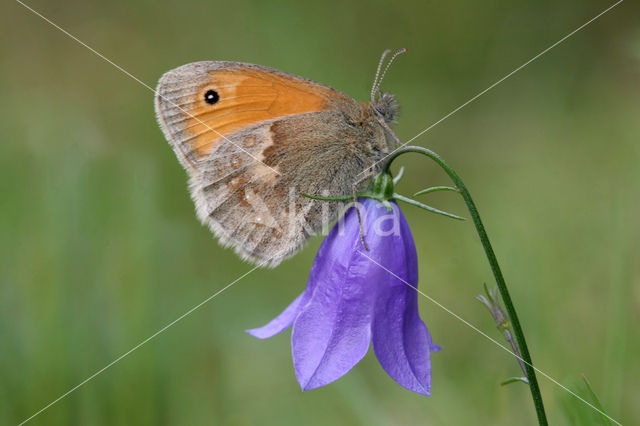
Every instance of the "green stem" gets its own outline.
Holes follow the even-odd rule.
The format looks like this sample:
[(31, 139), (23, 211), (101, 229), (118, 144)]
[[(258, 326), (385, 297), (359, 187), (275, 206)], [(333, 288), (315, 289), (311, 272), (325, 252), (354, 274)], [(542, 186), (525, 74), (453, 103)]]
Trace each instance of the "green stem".
[(382, 172), (389, 172), (389, 168), (393, 160), (402, 153), (413, 152), (423, 154), (435, 161), (449, 176), (459, 190), (466, 204), (475, 226), (490, 265), (503, 301), (511, 322), (513, 329), (525, 366), (533, 401), (537, 414), (539, 424), (546, 426), (548, 423), (541, 394), (532, 361), (520, 323), (514, 306), (510, 296), (502, 273), (477, 209), (468, 190), (459, 176), (438, 154), (426, 148), (413, 146), (409, 146), (394, 151), (386, 160)]

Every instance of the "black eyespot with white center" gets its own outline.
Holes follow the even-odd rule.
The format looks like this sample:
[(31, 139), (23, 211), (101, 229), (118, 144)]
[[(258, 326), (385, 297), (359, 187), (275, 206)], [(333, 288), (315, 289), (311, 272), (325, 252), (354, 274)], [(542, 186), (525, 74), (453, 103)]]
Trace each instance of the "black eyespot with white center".
[(218, 102), (220, 98), (218, 93), (214, 90), (209, 90), (205, 93), (204, 98), (205, 102), (206, 102), (211, 105), (212, 105)]

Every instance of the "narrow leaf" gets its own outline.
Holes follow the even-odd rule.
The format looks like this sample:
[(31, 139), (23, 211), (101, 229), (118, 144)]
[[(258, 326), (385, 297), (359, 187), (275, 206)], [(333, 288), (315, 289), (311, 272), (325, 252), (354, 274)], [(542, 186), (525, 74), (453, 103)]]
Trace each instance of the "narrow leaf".
[(501, 386), (503, 386), (516, 382), (522, 382), (528, 385), (529, 385), (529, 382), (527, 378), (525, 377), (511, 377), (506, 380), (502, 382), (501, 381)]
[(605, 411), (600, 400), (597, 395), (594, 391), (590, 383), (586, 377), (584, 373), (581, 376), (588, 390), (593, 401), (595, 406), (600, 410), (599, 414), (603, 425), (608, 426), (612, 426), (610, 421), (605, 415), (601, 414), (606, 412)]
[(419, 191), (413, 195), (415, 196), (413, 197), (439, 191), (451, 191), (455, 192), (460, 193), (459, 189), (454, 187), (444, 186), (436, 186), (434, 187), (426, 188), (426, 189)]
[(435, 208), (419, 202), (410, 198), (401, 195), (394, 192), (393, 198), (400, 201), (403, 201), (414, 206), (418, 207), (431, 212), (451, 218), (459, 220), (466, 220), (465, 218)]

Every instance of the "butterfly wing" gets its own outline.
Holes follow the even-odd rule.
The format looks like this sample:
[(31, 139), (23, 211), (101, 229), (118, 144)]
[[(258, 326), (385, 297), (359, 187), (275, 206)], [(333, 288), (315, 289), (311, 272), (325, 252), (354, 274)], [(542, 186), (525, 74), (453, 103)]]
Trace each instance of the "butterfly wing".
[(370, 164), (367, 154), (358, 149), (349, 149), (348, 144), (362, 139), (362, 130), (353, 124), (362, 117), (362, 109), (354, 100), (335, 90), (306, 79), (261, 66), (231, 62), (197, 62), (167, 72), (159, 82), (156, 98), (156, 111), (161, 128), (190, 177), (190, 189), (200, 220), (208, 225), (223, 244), (233, 246), (242, 257), (262, 265), (274, 266), (297, 251), (322, 223), (328, 223), (336, 214), (339, 204), (318, 202), (300, 196), (300, 192), (311, 193), (343, 194), (349, 189), (354, 176)]

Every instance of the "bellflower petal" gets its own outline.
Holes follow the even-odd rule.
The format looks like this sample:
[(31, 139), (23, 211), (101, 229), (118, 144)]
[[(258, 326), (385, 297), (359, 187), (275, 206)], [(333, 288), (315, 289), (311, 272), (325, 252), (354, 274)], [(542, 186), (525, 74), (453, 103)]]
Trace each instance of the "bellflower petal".
[[(416, 249), (409, 227), (398, 207), (398, 213), (402, 218), (399, 222), (399, 234), (404, 244), (395, 245), (389, 250), (394, 250), (393, 254), (389, 253), (381, 262), (387, 261), (386, 269), (394, 273), (388, 273), (386, 285), (381, 286), (376, 306), (373, 327), (373, 344), (376, 355), (385, 371), (397, 382), (409, 390), (426, 395), (430, 395), (430, 355), (431, 341), (427, 328), (419, 317), (417, 300), (418, 264)], [(404, 259), (404, 262), (392, 265), (389, 259)]]
[(304, 391), (325, 385), (341, 377), (360, 361), (368, 350), (371, 338), (371, 321), (374, 296), (358, 285), (346, 285), (334, 281), (318, 287), (311, 301), (295, 321), (292, 334), (292, 352), (297, 379)]
[(430, 395), (430, 351), (424, 349), (431, 347), (427, 328), (419, 318), (416, 298), (408, 293), (412, 292), (397, 286), (386, 291), (384, 297), (378, 300), (373, 327), (373, 344), (376, 355), (380, 363), (387, 373), (398, 383), (409, 390), (426, 395)]
[(246, 330), (247, 333), (255, 337), (262, 339), (269, 338), (285, 330), (291, 326), (298, 315), (301, 309), (309, 299), (307, 290), (301, 294), (278, 316), (262, 327)]

